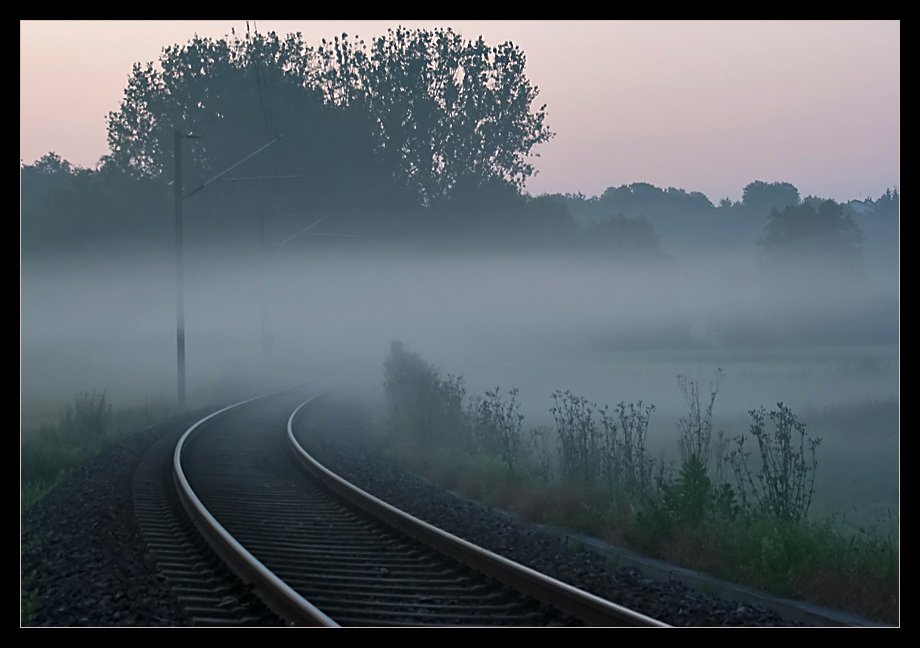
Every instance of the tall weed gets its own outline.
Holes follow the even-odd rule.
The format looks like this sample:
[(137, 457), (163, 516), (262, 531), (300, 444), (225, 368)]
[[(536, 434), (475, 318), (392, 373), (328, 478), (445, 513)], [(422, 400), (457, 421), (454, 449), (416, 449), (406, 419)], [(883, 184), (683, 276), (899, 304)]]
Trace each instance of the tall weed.
[(552, 479), (554, 462), (553, 459), (553, 448), (551, 436), (552, 430), (549, 426), (540, 426), (530, 430), (531, 444), (532, 449), (537, 461), (537, 475), (540, 480), (544, 482), (548, 482)]
[[(795, 521), (803, 520), (807, 515), (814, 492), (815, 471), (817, 466), (816, 451), (821, 442), (821, 438), (808, 438), (805, 426), (788, 407), (778, 402), (778, 408), (768, 413), (762, 408), (748, 412), (753, 420), (750, 431), (757, 442), (761, 467), (755, 473), (748, 464), (752, 453), (744, 449), (745, 437), (741, 434), (736, 439), (737, 449), (730, 453), (730, 460), (737, 479), (737, 484), (742, 504), (748, 511), (755, 510), (782, 520)], [(774, 430), (770, 432), (766, 423), (768, 417)]]
[(522, 442), (521, 428), (524, 417), (520, 412), (517, 400), (518, 389), (512, 389), (506, 401), (501, 395), (497, 387), (494, 391), (487, 391), (484, 398), (478, 400), (478, 406), (475, 411), (475, 423), (476, 437), (481, 447), (498, 456), (507, 467), (513, 477)]
[(606, 406), (601, 412), (601, 420), (604, 431), (603, 448), (603, 455), (608, 487), (638, 498), (647, 498), (652, 492), (652, 475), (654, 467), (654, 460), (646, 456), (645, 442), (651, 413), (655, 411), (654, 405), (644, 405), (641, 400), (636, 403), (620, 403), (614, 408), (612, 416)]
[(108, 433), (112, 415), (112, 405), (107, 402), (105, 392), (99, 393), (94, 390), (90, 392), (79, 392), (74, 398), (73, 402), (66, 405), (61, 413), (59, 427), (62, 436), (79, 439), (96, 440), (104, 438)]
[(572, 484), (592, 484), (598, 472), (601, 455), (601, 438), (594, 417), (596, 406), (583, 397), (576, 396), (567, 390), (563, 392), (557, 390), (552, 395), (554, 406), (549, 410), (554, 417), (559, 442), (560, 468), (563, 481)]
[(84, 461), (103, 450), (106, 446), (125, 434), (142, 429), (158, 419), (165, 419), (174, 412), (161, 400), (152, 403), (145, 401), (143, 406), (122, 408), (114, 410), (105, 393), (94, 391), (80, 392), (59, 411), (56, 424), (44, 424), (34, 428), (22, 428), (21, 433), (20, 457), (21, 479), (21, 511), (27, 510)]
[(723, 433), (719, 432), (713, 449), (713, 412), (715, 401), (725, 376), (721, 369), (717, 369), (713, 380), (709, 386), (709, 396), (705, 401), (700, 392), (700, 382), (679, 374), (677, 381), (683, 396), (688, 406), (688, 416), (678, 419), (678, 442), (682, 464), (686, 464), (695, 455), (703, 465), (708, 475), (713, 474), (715, 483), (721, 483), (727, 443)]

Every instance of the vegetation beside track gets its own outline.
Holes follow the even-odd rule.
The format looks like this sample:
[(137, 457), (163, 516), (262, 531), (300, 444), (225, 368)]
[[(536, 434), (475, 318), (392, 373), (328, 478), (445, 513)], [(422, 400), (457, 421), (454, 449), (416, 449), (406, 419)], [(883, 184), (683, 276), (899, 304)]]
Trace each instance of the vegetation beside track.
[(551, 411), (556, 425), (525, 431), (515, 390), (486, 392), (485, 396), (467, 395), (462, 377), (442, 374), (397, 343), (384, 365), (384, 387), (389, 411), (382, 435), (393, 457), (406, 467), (443, 486), (516, 514), (521, 520), (552, 525), (568, 531), (596, 536), (642, 553), (779, 595), (826, 605), (886, 623), (899, 623), (899, 548), (896, 535), (864, 526), (850, 527), (840, 515), (818, 518), (810, 512), (820, 440), (811, 436), (794, 412), (780, 403), (774, 410), (752, 410), (749, 434), (730, 437), (713, 433), (712, 412), (723, 376), (717, 373), (707, 391), (694, 380), (678, 378), (689, 412), (677, 422), (680, 466), (653, 461), (645, 447), (645, 432), (654, 407), (639, 402), (600, 407), (569, 392), (555, 391)]
[(164, 402), (145, 402), (140, 405), (114, 408), (104, 392), (93, 391), (76, 393), (71, 401), (63, 405), (57, 413), (45, 412), (33, 415), (46, 421), (34, 426), (21, 426), (21, 514), (25, 512), (84, 462), (126, 435), (144, 428), (167, 417), (171, 412)]

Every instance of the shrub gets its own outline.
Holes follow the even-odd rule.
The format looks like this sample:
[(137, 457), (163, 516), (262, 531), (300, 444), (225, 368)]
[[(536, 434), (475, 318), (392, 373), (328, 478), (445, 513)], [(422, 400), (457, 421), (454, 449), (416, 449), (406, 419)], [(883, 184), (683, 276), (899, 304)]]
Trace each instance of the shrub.
[(595, 419), (596, 405), (567, 391), (553, 393), (554, 406), (550, 410), (554, 417), (559, 441), (560, 470), (563, 481), (573, 484), (592, 485), (600, 479), (604, 481), (609, 492), (645, 497), (651, 493), (654, 460), (646, 458), (645, 441), (650, 414), (655, 408), (640, 401), (636, 403), (619, 403), (611, 413), (606, 405), (600, 412), (601, 429)]
[[(712, 514), (727, 519), (733, 518), (737, 511), (734, 490), (728, 483), (722, 483), (722, 469), (725, 462), (725, 437), (720, 431), (715, 447), (715, 459), (713, 463), (713, 411), (716, 398), (724, 378), (722, 370), (718, 369), (709, 388), (709, 397), (705, 401), (701, 396), (699, 382), (681, 374), (676, 379), (689, 409), (687, 416), (679, 419), (677, 425), (681, 465), (675, 481), (663, 483), (664, 509), (679, 523), (691, 528), (699, 526), (705, 517)], [(714, 462), (715, 466), (714, 476), (709, 471)]]
[[(775, 411), (751, 410), (751, 434), (758, 442), (759, 462), (745, 446), (745, 436), (735, 437), (736, 449), (726, 454), (720, 439), (712, 444), (712, 409), (723, 375), (718, 371), (706, 398), (701, 397), (698, 382), (678, 377), (690, 414), (677, 423), (682, 460), (677, 469), (670, 463), (653, 461), (646, 456), (645, 439), (652, 407), (639, 402), (601, 408), (565, 390), (552, 393), (555, 426), (537, 427), (529, 432), (535, 453), (529, 458), (520, 450), (522, 417), (517, 407), (517, 389), (504, 396), (498, 389), (466, 402), (461, 379), (441, 380), (435, 370), (400, 348), (388, 361), (386, 389), (411, 404), (422, 390), (438, 404), (430, 409), (430, 420), (453, 418), (466, 425), (466, 441), (483, 452), (459, 454), (447, 444), (414, 449), (429, 467), (448, 462), (437, 471), (458, 489), (542, 523), (557, 524), (571, 531), (597, 534), (678, 563), (774, 591), (856, 611), (870, 604), (873, 618), (897, 620), (899, 561), (897, 539), (860, 528), (856, 534), (807, 520), (814, 484), (818, 439), (807, 438), (804, 424), (780, 402)], [(718, 471), (731, 466), (737, 482), (726, 484), (707, 462)], [(560, 483), (550, 483), (551, 471), (558, 473)]]
[(547, 482), (552, 478), (553, 457), (550, 446), (551, 434), (552, 429), (547, 426), (539, 426), (539, 427), (531, 429), (530, 434), (533, 453), (536, 458), (538, 463), (537, 470), (537, 475), (540, 480)]
[(569, 391), (561, 392), (557, 390), (552, 395), (554, 405), (550, 410), (555, 420), (559, 443), (561, 477), (565, 482), (588, 484), (593, 483), (598, 470), (600, 454), (599, 434), (594, 418), (595, 405), (588, 402), (585, 398), (576, 396)]
[[(718, 369), (710, 386), (708, 402), (704, 402), (701, 397), (699, 383), (683, 375), (677, 377), (678, 384), (689, 409), (688, 416), (678, 419), (678, 440), (682, 463), (686, 464), (693, 455), (700, 460), (708, 475), (712, 464), (712, 440), (713, 424), (712, 417), (715, 400), (724, 378), (722, 370)], [(721, 471), (724, 461), (725, 441), (720, 431), (715, 448), (715, 481), (721, 482)]]
[(697, 526), (702, 520), (710, 506), (713, 493), (712, 483), (707, 474), (706, 468), (702, 461), (694, 453), (683, 464), (676, 479), (665, 488), (665, 501), (667, 506), (679, 520), (691, 526)]
[(425, 363), (418, 354), (405, 352), (400, 345), (394, 344), (390, 354), (384, 364), (384, 388), (390, 410), (392, 429), (410, 440), (426, 446), (437, 442), (456, 447), (470, 447), (470, 423), (464, 410), (465, 390), (462, 377), (449, 375), (445, 380), (441, 378), (438, 370)]
[(21, 511), (27, 510), (84, 461), (124, 434), (142, 429), (158, 418), (165, 418), (172, 413), (162, 400), (154, 403), (145, 402), (143, 406), (124, 408), (114, 411), (105, 394), (94, 391), (80, 392), (59, 411), (57, 425), (45, 424), (35, 428), (22, 428), (21, 433)]
[(607, 406), (601, 412), (601, 420), (604, 431), (603, 456), (608, 483), (608, 487), (622, 491), (634, 496), (647, 497), (651, 492), (654, 460), (646, 457), (645, 441), (650, 415), (655, 409), (653, 405), (644, 405), (641, 400), (636, 403), (619, 403), (614, 409), (615, 416), (609, 416)]
[(94, 390), (90, 392), (79, 392), (74, 398), (73, 403), (67, 404), (61, 412), (59, 428), (63, 436), (75, 439), (97, 440), (106, 437), (111, 419), (112, 409), (111, 404), (107, 403), (105, 392), (98, 393)]
[(524, 417), (519, 411), (519, 406), (516, 400), (518, 389), (511, 389), (507, 402), (500, 396), (500, 388), (491, 392), (487, 391), (484, 398), (479, 399), (475, 412), (475, 423), (476, 437), (481, 447), (500, 457), (513, 477), (514, 467), (521, 443), (521, 428)]
[[(753, 474), (749, 465), (750, 452), (744, 450), (744, 435), (736, 437), (737, 449), (732, 452), (729, 457), (737, 479), (738, 490), (744, 507), (749, 511), (756, 509), (781, 520), (798, 521), (806, 517), (814, 491), (815, 470), (817, 465), (816, 450), (821, 441), (820, 437), (807, 439), (805, 424), (799, 421), (790, 409), (778, 402), (778, 409), (768, 413), (762, 408), (748, 412), (752, 418), (751, 433), (757, 441), (761, 462), (759, 471)], [(767, 415), (775, 428), (771, 434), (767, 429), (766, 421)]]

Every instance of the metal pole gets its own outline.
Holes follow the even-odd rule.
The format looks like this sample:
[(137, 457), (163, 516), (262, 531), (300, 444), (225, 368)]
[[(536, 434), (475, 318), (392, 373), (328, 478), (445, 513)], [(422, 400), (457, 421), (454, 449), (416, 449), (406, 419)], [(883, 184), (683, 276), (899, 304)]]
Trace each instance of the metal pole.
[[(197, 135), (183, 135), (177, 128), (174, 132), (174, 165), (175, 169), (174, 186), (175, 193), (176, 243), (177, 301), (177, 347), (178, 401), (180, 409), (185, 409), (186, 400), (184, 293), (183, 215), (182, 210), (183, 193), (182, 176), (182, 139), (198, 139)], [(264, 145), (235, 164), (190, 192), (188, 197), (203, 189), (211, 183), (221, 178), (230, 171), (280, 140), (281, 136), (276, 136), (273, 140)]]
[(271, 357), (272, 341), (272, 336), (270, 323), (268, 314), (267, 297), (266, 261), (265, 238), (265, 220), (268, 215), (264, 214), (260, 214), (260, 279), (262, 327), (262, 340), (263, 360), (266, 364)]
[(181, 149), (183, 136), (179, 130), (174, 130), (174, 144), (175, 176), (174, 180), (175, 202), (176, 271), (177, 283), (177, 362), (178, 403), (180, 410), (184, 410), (186, 401), (185, 343), (184, 288), (183, 216), (182, 209), (182, 162)]

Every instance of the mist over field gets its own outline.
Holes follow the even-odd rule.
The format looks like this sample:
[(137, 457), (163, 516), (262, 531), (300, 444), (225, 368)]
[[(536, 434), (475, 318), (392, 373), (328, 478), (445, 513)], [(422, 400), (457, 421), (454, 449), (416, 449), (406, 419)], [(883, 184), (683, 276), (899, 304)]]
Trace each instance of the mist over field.
[[(518, 388), (526, 426), (550, 425), (551, 392), (565, 389), (600, 405), (640, 401), (655, 405), (649, 431), (649, 449), (663, 460), (675, 460), (675, 422), (687, 412), (676, 376), (689, 376), (706, 389), (720, 368), (725, 376), (715, 407), (716, 428), (734, 437), (749, 426), (747, 410), (782, 402), (794, 409), (824, 439), (818, 492), (839, 509), (856, 505), (840, 489), (864, 478), (860, 507), (897, 506), (899, 359), (897, 294), (872, 286), (855, 289), (847, 282), (821, 281), (793, 285), (764, 280), (750, 259), (707, 254), (694, 258), (622, 261), (568, 251), (436, 251), (350, 239), (295, 242), (260, 255), (258, 243), (213, 248), (193, 239), (188, 243), (185, 273), (187, 371), (190, 406), (248, 395), (306, 378), (329, 383), (346, 378), (363, 398), (382, 399), (382, 363), (395, 339), (446, 374), (462, 375), (469, 393)], [(24, 257), (22, 269), (21, 375), (25, 425), (33, 404), (63, 402), (79, 390), (103, 389), (113, 403), (132, 404), (148, 399), (176, 399), (175, 262), (165, 247), (160, 254), (46, 256)], [(267, 231), (269, 243), (284, 240), (284, 224)], [(850, 472), (838, 486), (830, 479), (846, 467)], [(268, 356), (263, 356), (263, 334), (267, 329), (271, 340)], [(848, 407), (852, 415), (833, 418)]]
[[(671, 374), (664, 387), (645, 372), (598, 390), (614, 389), (608, 398), (657, 400), (672, 390), (676, 373), (749, 363), (789, 368), (786, 387), (757, 385), (751, 398), (829, 404), (896, 395), (897, 361), (897, 303), (893, 295), (854, 291), (842, 282), (783, 287), (756, 280), (754, 268), (710, 258), (694, 262), (622, 263), (564, 253), (422, 253), (349, 244), (305, 247), (268, 257), (264, 271), (256, 249), (248, 256), (238, 250), (210, 251), (200, 259), (191, 249), (186, 262), (186, 321), (190, 384), (212, 382), (238, 365), (249, 369), (262, 363), (263, 304), (273, 342), (271, 363), (377, 369), (393, 340), (399, 340), (448, 372), (467, 375), (469, 380), (509, 384), (523, 379), (546, 391), (570, 386), (562, 378), (570, 364), (597, 364), (612, 372), (622, 365), (650, 363)], [(69, 346), (80, 371), (59, 367), (51, 372), (65, 393), (88, 381), (117, 381), (113, 388), (128, 391), (134, 366), (143, 392), (159, 385), (162, 391), (173, 378), (175, 342), (175, 268), (166, 254), (106, 262), (84, 259), (25, 260), (22, 275), (23, 389), (49, 386), (33, 360), (58, 345)], [(838, 362), (839, 380), (816, 376), (805, 390), (793, 378), (807, 379), (817, 365)], [(729, 370), (730, 383), (743, 379)], [(885, 368), (896, 372), (884, 380)]]

